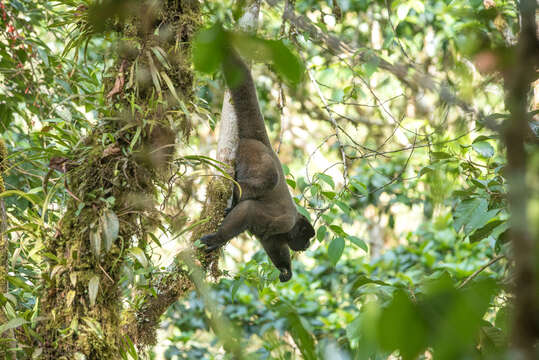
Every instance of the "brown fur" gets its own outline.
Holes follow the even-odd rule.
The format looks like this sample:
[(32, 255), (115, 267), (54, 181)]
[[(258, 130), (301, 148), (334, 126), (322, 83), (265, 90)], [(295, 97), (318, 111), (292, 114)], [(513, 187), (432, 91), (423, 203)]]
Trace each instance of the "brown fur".
[(280, 272), (280, 282), (288, 281), (292, 276), (289, 248), (296, 251), (303, 251), (310, 245), (309, 239), (314, 236), (314, 229), (306, 218), (298, 212), (287, 186), (280, 161), (271, 146), (260, 110), (252, 77), (248, 68), (234, 50), (230, 49), (223, 65), (226, 82), (231, 90), (234, 107), (238, 118), (239, 142), (236, 160), (235, 177), (242, 190), (240, 199), (237, 188), (234, 192), (233, 205), (217, 232), (203, 237), (201, 241), (209, 252), (219, 248), (232, 238), (247, 230), (254, 234), (260, 241), (272, 262)]

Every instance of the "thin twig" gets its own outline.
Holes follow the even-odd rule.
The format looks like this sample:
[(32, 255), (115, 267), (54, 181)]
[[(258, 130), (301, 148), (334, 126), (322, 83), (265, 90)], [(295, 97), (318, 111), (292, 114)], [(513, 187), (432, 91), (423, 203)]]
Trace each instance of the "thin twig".
[(504, 255), (500, 255), (494, 258), (486, 264), (481, 267), (465, 279), (457, 288), (457, 289), (461, 289), (477, 276), (477, 275), (496, 262), (505, 257)]

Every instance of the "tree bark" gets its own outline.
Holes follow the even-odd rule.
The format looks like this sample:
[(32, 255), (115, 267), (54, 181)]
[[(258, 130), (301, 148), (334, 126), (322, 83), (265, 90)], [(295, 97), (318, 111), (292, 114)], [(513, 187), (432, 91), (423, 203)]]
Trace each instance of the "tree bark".
[(504, 134), (505, 141), (507, 148), (507, 175), (509, 187), (508, 195), (511, 213), (511, 223), (510, 236), (513, 246), (513, 253), (515, 265), (515, 309), (512, 338), (514, 347), (520, 354), (522, 359), (531, 360), (536, 358), (537, 354), (534, 347), (539, 339), (539, 285), (538, 280), (539, 248), (529, 232), (527, 206), (528, 208), (529, 190), (526, 183), (527, 167), (527, 150), (525, 146), (525, 140), (529, 127), (528, 123), (530, 117), (528, 103), (530, 85), (535, 77), (535, 72), (539, 63), (539, 43), (537, 37), (535, 17), (536, 5), (536, 0), (522, 0), (520, 4), (521, 25), (519, 41), (515, 51), (515, 62), (511, 69), (506, 69), (505, 83), (507, 94), (506, 102), (512, 116)]

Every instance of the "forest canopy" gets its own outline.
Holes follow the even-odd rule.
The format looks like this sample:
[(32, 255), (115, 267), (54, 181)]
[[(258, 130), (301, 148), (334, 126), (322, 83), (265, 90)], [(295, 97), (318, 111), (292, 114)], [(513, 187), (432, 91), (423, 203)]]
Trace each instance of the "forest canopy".
[[(539, 359), (539, 48), (536, 1), (476, 0), (220, 0), (0, 0), (0, 359), (514, 359)], [(245, 231), (220, 250), (208, 254), (198, 239), (219, 229), (237, 183), (234, 166), (238, 140), (236, 112), (225, 82), (227, 49), (235, 48), (250, 68), (271, 145), (282, 163), (283, 173), (298, 213), (309, 220), (316, 232), (307, 251), (292, 252), (293, 278), (285, 284), (254, 234)]]

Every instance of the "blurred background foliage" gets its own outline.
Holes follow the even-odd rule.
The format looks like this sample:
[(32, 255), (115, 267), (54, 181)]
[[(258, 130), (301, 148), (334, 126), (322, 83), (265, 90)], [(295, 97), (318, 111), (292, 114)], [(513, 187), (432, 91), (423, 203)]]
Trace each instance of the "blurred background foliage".
[[(246, 359), (511, 359), (510, 346), (513, 277), (510, 245), (507, 240), (509, 214), (506, 194), (505, 151), (500, 132), (509, 117), (504, 102), (504, 68), (514, 65), (514, 48), (519, 31), (517, 3), (503, 0), (386, 0), (262, 1), (256, 41), (273, 50), (252, 64), (261, 107), (273, 142), (282, 162), (299, 210), (312, 220), (318, 233), (309, 250), (294, 257), (294, 279), (281, 285), (276, 272), (254, 238), (244, 234), (226, 246), (221, 259), (222, 277), (211, 283), (208, 297), (237, 330)], [(106, 97), (115, 75), (110, 68), (117, 54), (111, 20), (99, 18), (104, 28), (95, 27), (82, 13), (103, 2), (62, 0), (58, 1), (0, 0), (0, 131), (8, 151), (3, 198), (5, 210), (4, 232), (8, 288), (0, 290), (2, 333), (17, 331), (32, 339), (39, 317), (37, 295), (47, 253), (42, 253), (44, 233), (54, 232), (70, 194), (61, 172), (50, 172), (49, 161), (52, 157), (70, 158), (71, 152), (111, 109)], [(189, 141), (178, 145), (179, 166), (172, 188), (156, 194), (163, 216), (144, 253), (132, 252), (124, 268), (123, 289), (129, 304), (138, 304), (135, 289), (152, 294), (152, 274), (164, 270), (176, 252), (187, 245), (185, 239), (202, 206), (209, 171), (201, 154), (216, 158), (216, 127), (221, 109), (224, 87), (218, 64), (219, 48), (200, 35), (195, 45), (196, 99), (192, 105)], [(170, 307), (163, 319), (157, 345), (145, 355), (155, 359), (232, 359), (212, 328), (206, 300), (194, 291)], [(529, 229), (536, 240), (539, 236), (539, 158), (536, 120), (530, 124), (529, 155)], [(203, 24), (232, 32), (248, 1), (202, 1)], [(133, 350), (124, 358), (138, 358)], [(0, 348), (11, 344), (0, 338)], [(43, 191), (43, 182), (48, 182), (48, 194)], [(539, 105), (532, 100), (530, 112)]]

